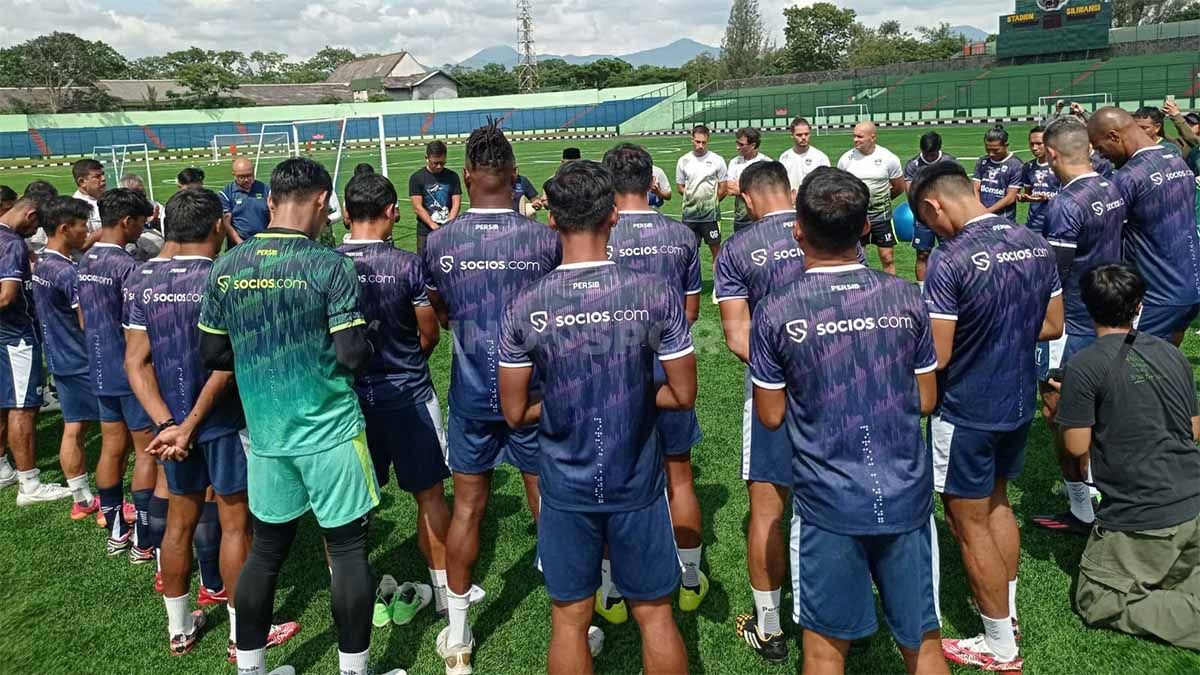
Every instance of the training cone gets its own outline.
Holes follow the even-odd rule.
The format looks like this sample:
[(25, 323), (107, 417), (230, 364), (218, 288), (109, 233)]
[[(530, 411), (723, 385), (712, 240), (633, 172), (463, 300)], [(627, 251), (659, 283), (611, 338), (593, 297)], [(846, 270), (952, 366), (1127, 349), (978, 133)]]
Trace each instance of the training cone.
[(909, 204), (906, 201), (893, 210), (893, 220), (895, 232), (898, 239), (902, 241), (911, 242), (914, 234), (914, 216)]

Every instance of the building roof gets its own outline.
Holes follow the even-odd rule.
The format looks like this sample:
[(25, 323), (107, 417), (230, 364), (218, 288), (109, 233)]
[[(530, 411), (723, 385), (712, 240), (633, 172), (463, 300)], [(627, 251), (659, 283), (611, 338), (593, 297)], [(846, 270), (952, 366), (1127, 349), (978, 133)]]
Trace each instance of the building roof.
[(388, 77), (408, 53), (402, 51), (395, 53), (355, 60), (338, 66), (327, 79), (327, 83), (349, 83), (354, 81)]
[[(250, 101), (257, 105), (286, 105), (313, 104), (332, 96), (344, 101), (350, 101), (354, 98), (348, 84), (313, 83), (309, 84), (242, 84), (229, 95)], [(115, 98), (123, 102), (134, 103), (153, 100), (164, 102), (169, 100), (168, 93), (187, 94), (188, 88), (172, 80), (100, 80), (97, 84)]]
[(457, 84), (457, 80), (444, 71), (435, 69), (422, 74), (399, 77), (386, 77), (381, 79), (381, 84), (384, 89), (409, 89), (417, 87), (433, 77), (440, 75)]

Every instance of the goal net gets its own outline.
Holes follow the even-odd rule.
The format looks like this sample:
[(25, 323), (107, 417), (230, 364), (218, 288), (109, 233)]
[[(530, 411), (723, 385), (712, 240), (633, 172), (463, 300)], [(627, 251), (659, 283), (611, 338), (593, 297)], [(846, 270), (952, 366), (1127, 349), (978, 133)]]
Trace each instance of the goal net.
[(371, 116), (334, 118), (296, 121), (291, 123), (292, 134), (298, 155), (308, 157), (325, 165), (331, 174), (334, 187), (330, 217), (333, 222), (341, 221), (341, 216), (338, 198), (358, 163), (370, 163), (379, 174), (385, 177), (389, 175), (387, 159), (386, 143), (383, 115)]
[(1064, 94), (1039, 97), (1038, 102), (1039, 109), (1048, 115), (1055, 114), (1059, 101), (1063, 103), (1063, 113), (1069, 112), (1072, 103), (1077, 103), (1085, 110), (1093, 112), (1098, 109), (1112, 104), (1112, 97), (1110, 93), (1103, 92), (1099, 93), (1077, 94)]
[(92, 154), (93, 158), (102, 163), (105, 167), (106, 179), (111, 188), (118, 187), (122, 179), (129, 174), (137, 175), (141, 179), (150, 200), (154, 200), (154, 182), (151, 171), (148, 144), (126, 144), (95, 146)]
[(870, 112), (868, 106), (864, 104), (851, 104), (847, 105), (818, 106), (813, 117), (813, 127), (816, 135), (825, 135), (833, 133), (847, 133), (851, 131), (854, 124), (870, 118)]
[(256, 165), (259, 158), (281, 158), (291, 156), (294, 151), (290, 130), (283, 130), (266, 133), (228, 134), (218, 134), (213, 136), (210, 144), (212, 153), (211, 161), (215, 164), (241, 156), (248, 156), (253, 153), (256, 158)]

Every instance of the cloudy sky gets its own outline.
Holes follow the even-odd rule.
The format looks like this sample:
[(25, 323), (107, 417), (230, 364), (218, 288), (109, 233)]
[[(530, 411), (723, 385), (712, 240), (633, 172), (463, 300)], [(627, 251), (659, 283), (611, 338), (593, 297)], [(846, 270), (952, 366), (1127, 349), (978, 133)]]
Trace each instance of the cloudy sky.
[[(484, 47), (516, 43), (515, 0), (337, 0), (333, 2), (281, 0), (0, 0), (0, 45), (7, 46), (53, 30), (73, 32), (92, 39), (103, 39), (129, 57), (159, 54), (193, 45), (212, 49), (275, 50), (303, 59), (327, 44), (374, 52), (408, 50), (426, 65), (462, 60)], [(545, 53), (626, 53), (654, 47), (685, 37), (719, 46), (731, 0), (534, 0), (538, 49)], [(1012, 11), (1014, 0), (843, 0), (837, 4), (854, 8), (865, 23), (872, 24), (894, 17), (908, 29), (934, 21), (972, 25), (988, 31), (996, 30), (998, 15)], [(760, 0), (763, 19), (782, 43), (782, 8), (795, 4), (808, 5), (811, 0)]]

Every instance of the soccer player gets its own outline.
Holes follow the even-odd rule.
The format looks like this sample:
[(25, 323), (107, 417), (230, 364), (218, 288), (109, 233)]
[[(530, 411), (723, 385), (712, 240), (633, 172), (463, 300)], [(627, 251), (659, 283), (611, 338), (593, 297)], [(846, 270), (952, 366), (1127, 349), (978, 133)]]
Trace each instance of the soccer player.
[(745, 202), (741, 195), (738, 181), (745, 168), (757, 162), (771, 161), (770, 157), (760, 152), (761, 134), (757, 128), (744, 128), (737, 131), (736, 144), (738, 155), (729, 162), (725, 186), (726, 194), (735, 196), (734, 224), (734, 233), (749, 226), (752, 221), (746, 211)]
[[(98, 207), (98, 200), (106, 191), (106, 178), (103, 164), (93, 159), (82, 159), (72, 163), (72, 176), (77, 189), (72, 196), (88, 203), (91, 209), (88, 221), (89, 236), (83, 248), (73, 252), (78, 257), (81, 252), (89, 248), (98, 239), (101, 226), (101, 218)], [(51, 196), (57, 196), (57, 190), (44, 181), (36, 181), (28, 185), (25, 193), (29, 197), (32, 188), (35, 193)], [(41, 253), (46, 244), (46, 233), (39, 231), (33, 234), (29, 240), (30, 249), (35, 253)]]
[[(936, 131), (930, 131), (921, 136), (920, 143), (920, 153), (906, 163), (904, 169), (905, 189), (910, 188), (919, 171), (927, 166), (941, 162), (958, 162), (957, 158), (942, 150), (943, 139)], [(914, 225), (912, 245), (916, 253), (915, 277), (919, 285), (923, 285), (926, 274), (928, 261), (931, 251), (937, 243), (937, 236), (923, 223), (917, 218), (914, 210)]]
[(724, 159), (715, 153), (708, 150), (710, 131), (705, 125), (697, 125), (692, 130), (691, 138), (693, 150), (683, 156), (677, 161), (675, 177), (677, 188), (683, 199), (681, 222), (690, 228), (697, 239), (708, 245), (714, 260), (719, 252), (721, 240), (720, 221), (720, 202), (726, 194), (727, 167)]
[(1119, 168), (1112, 178), (1125, 201), (1128, 217), (1122, 239), (1124, 260), (1136, 267), (1148, 288), (1135, 328), (1179, 345), (1187, 328), (1200, 309), (1200, 240), (1197, 236), (1197, 215), (1194, 208), (1195, 178), (1178, 153), (1155, 144), (1139, 127), (1135, 119), (1120, 108), (1109, 107), (1100, 109), (1089, 121), (1088, 128), (1091, 144)]
[[(630, 602), (642, 636), (643, 667), (646, 673), (687, 673), (687, 652), (672, 615), (670, 596), (681, 580), (667, 497), (659, 435), (654, 428), (658, 409), (681, 411), (692, 409), (696, 395), (696, 360), (681, 297), (662, 277), (627, 269), (607, 259), (608, 234), (618, 219), (611, 173), (598, 163), (580, 160), (563, 166), (545, 186), (549, 199), (551, 226), (562, 238), (563, 266), (524, 289), (505, 311), (500, 342), (500, 396), (506, 421), (514, 430), (538, 423), (542, 508), (538, 531), (539, 556), (552, 606), (552, 629), (547, 668), (550, 673), (592, 673), (589, 627), (594, 595), (600, 584), (602, 553), (607, 548), (617, 585)], [(657, 360), (666, 375), (660, 386), (653, 365)], [(541, 392), (531, 392), (536, 370)]]
[[(609, 235), (609, 259), (619, 265), (661, 277), (680, 299), (689, 325), (698, 318), (701, 271), (698, 242), (688, 228), (650, 209), (645, 196), (652, 179), (652, 158), (643, 147), (624, 143), (605, 153), (603, 164), (612, 179), (619, 219)], [(699, 568), (702, 557), (701, 510), (695, 491), (691, 463), (691, 449), (703, 439), (694, 409), (683, 411), (661, 411), (656, 426), (665, 460), (669, 506), (683, 572), (680, 594), (680, 606), (683, 611), (695, 611), (708, 592), (709, 580)], [(620, 589), (613, 587), (609, 565), (602, 567), (602, 583), (596, 599), (596, 611), (613, 623), (622, 623), (628, 617), (624, 603), (613, 603), (620, 597)]]
[(580, 160), (582, 157), (581, 150), (576, 147), (567, 147), (562, 150), (560, 164), (564, 164), (573, 161)]
[(205, 173), (202, 169), (194, 167), (189, 167), (184, 169), (177, 174), (177, 185), (180, 190), (192, 188), (204, 188)]
[(6, 185), (0, 185), (0, 217), (15, 205), (18, 196), (12, 188)]
[(1038, 345), (1039, 367), (1044, 362), (1046, 370), (1039, 373), (1044, 406), (1044, 416), (1055, 436), (1060, 466), (1070, 502), (1070, 511), (1054, 516), (1035, 516), (1034, 523), (1053, 530), (1087, 533), (1094, 519), (1088, 476), (1087, 457), (1078, 460), (1066, 453), (1054, 422), (1058, 400), (1057, 388), (1048, 380), (1061, 381), (1059, 373), (1071, 357), (1096, 339), (1095, 328), (1081, 297), (1081, 281), (1085, 273), (1101, 265), (1121, 262), (1121, 231), (1127, 215), (1124, 201), (1116, 185), (1091, 169), (1087, 126), (1068, 117), (1051, 124), (1045, 133), (1046, 159), (1062, 187), (1046, 209), (1046, 237), (1054, 251), (1064, 292), (1065, 324), (1064, 336), (1052, 342)]
[(997, 125), (985, 133), (985, 155), (977, 160), (973, 175), (974, 191), (977, 199), (985, 208), (988, 213), (996, 214), (1011, 221), (1016, 222), (1017, 201), (1024, 164), (1009, 150), (1009, 135), (1002, 125)]
[(934, 486), (943, 499), (947, 521), (961, 548), (967, 576), (982, 618), (984, 634), (973, 638), (944, 640), (944, 651), (949, 660), (990, 670), (1021, 671), (1022, 663), (1016, 646), (1016, 601), (1019, 531), (1007, 497), (1007, 484), (1019, 475), (1035, 404), (1037, 376), (1034, 359), (1036, 341), (1054, 339), (1062, 334), (1063, 316), (1062, 290), (1052, 254), (1042, 236), (986, 210), (962, 167), (944, 162), (920, 172), (909, 196), (918, 214), (944, 241), (932, 256), (924, 289), (937, 356), (942, 403), (929, 425), (935, 471)]
[(933, 562), (932, 466), (921, 440), (920, 417), (936, 406), (936, 359), (928, 315), (916, 287), (894, 276), (867, 268), (858, 262), (858, 238), (869, 231), (870, 189), (859, 179), (844, 170), (824, 170), (810, 175), (797, 196), (796, 237), (804, 253), (806, 271), (762, 301), (754, 314), (750, 353), (756, 414), (767, 429), (786, 429), (793, 453), (776, 457), (775, 474), (793, 477), (792, 567), (794, 576), (795, 618), (803, 628), (803, 670), (807, 673), (842, 673), (850, 643), (878, 630), (872, 582), (878, 590), (887, 621), (910, 673), (949, 673), (940, 649)]
[(247, 489), (253, 529), (251, 550), (237, 583), (236, 659), (240, 675), (262, 675), (277, 580), (303, 515), (312, 510), (325, 541), (331, 568), (331, 601), (338, 638), (339, 669), (341, 673), (359, 675), (367, 672), (374, 582), (367, 558), (367, 514), (379, 503), (378, 485), (370, 463), (361, 411), (353, 387), (354, 375), (367, 363), (371, 350), (361, 309), (357, 276), (351, 259), (314, 241), (327, 221), (332, 181), (326, 169), (308, 158), (293, 158), (278, 164), (271, 175), (272, 226), (219, 258), (209, 274), (200, 311), (201, 349), (204, 368), (233, 372), (241, 395), (250, 441), (247, 456)]
[(517, 173), (512, 183), (512, 210), (522, 215), (531, 214), (542, 206), (542, 201), (538, 190), (527, 177)]
[(672, 190), (670, 180), (663, 169), (656, 165), (653, 165), (653, 181), (650, 189), (647, 195), (648, 203), (651, 207), (657, 210), (662, 208), (665, 202), (670, 200), (672, 196)]
[[(157, 474), (154, 458), (144, 452), (153, 435), (154, 424), (133, 394), (124, 369), (125, 339), (122, 329), (127, 292), (137, 263), (126, 251), (126, 245), (137, 240), (153, 210), (145, 197), (131, 190), (119, 188), (105, 193), (100, 201), (102, 224), (100, 238), (85, 254), (78, 268), (79, 300), (83, 315), (92, 388), (98, 398), (102, 438), (100, 458), (95, 471), (103, 518), (109, 531), (107, 550), (109, 557), (128, 551), (130, 562), (140, 565), (154, 560), (149, 522), (149, 502), (154, 490)], [(137, 519), (132, 541), (129, 529), (121, 515), (123, 508), (122, 476), (128, 455), (131, 435), (134, 451), (135, 467), (131, 488)]]
[(353, 178), (345, 187), (345, 206), (351, 222), (350, 238), (338, 249), (353, 260), (359, 279), (364, 317), (369, 324), (378, 323), (375, 351), (354, 384), (364, 416), (368, 443), (379, 485), (386, 486), (393, 466), (398, 486), (412, 495), (417, 504), (418, 546), (427, 563), (432, 586), (417, 585), (421, 595), (416, 605), (387, 609), (392, 612), (414, 613), (434, 598), (437, 612), (446, 613), (446, 536), (450, 518), (442, 483), (450, 476), (445, 457), (445, 436), (441, 421), (441, 411), (426, 360), (439, 343), (440, 330), (437, 316), (427, 297), (428, 277), (420, 257), (394, 247), (390, 241), (395, 219), (396, 190), (388, 178), (374, 173)]
[(827, 167), (831, 165), (828, 157), (825, 153), (811, 145), (811, 125), (804, 117), (795, 117), (790, 126), (794, 146), (785, 151), (780, 155), (779, 160), (787, 169), (793, 197), (806, 176), (816, 169), (823, 166)]
[(871, 230), (862, 236), (861, 244), (864, 248), (870, 243), (877, 247), (883, 271), (895, 275), (894, 249), (896, 240), (892, 224), (892, 200), (905, 191), (906, 184), (901, 163), (894, 153), (877, 144), (877, 128), (873, 122), (865, 121), (857, 124), (854, 129), (854, 147), (842, 155), (836, 167), (850, 173), (864, 182), (871, 192), (870, 216)]
[(465, 174), (471, 209), (432, 233), (427, 242), (424, 261), (430, 276), (429, 297), (443, 325), (451, 327), (454, 344), (450, 391), (450, 414), (447, 432), (448, 463), (453, 475), (455, 499), (447, 540), (448, 627), (439, 634), (436, 648), (446, 663), (447, 675), (469, 674), (474, 640), (467, 614), (472, 601), (481, 599), (482, 590), (471, 585), (471, 573), (478, 555), (480, 526), (487, 505), (493, 468), (505, 461), (521, 471), (529, 506), (536, 519), (538, 512), (538, 439), (536, 426), (512, 429), (505, 424), (497, 391), (499, 327), (503, 310), (522, 288), (557, 268), (560, 257), (558, 241), (551, 229), (512, 211), (512, 188), (518, 173), (512, 147), (497, 124), (491, 122), (471, 133), (465, 148)]
[[(425, 166), (410, 175), (408, 186), (412, 208), (417, 220), (417, 256), (423, 255), (425, 243), (430, 232), (458, 216), (460, 208), (462, 191), (458, 173), (446, 168), (447, 149), (445, 143), (436, 139), (426, 145)], [(387, 234), (390, 239), (390, 229)]]
[(225, 223), (229, 247), (235, 246), (265, 230), (271, 221), (271, 213), (268, 207), (270, 192), (269, 187), (255, 178), (255, 166), (248, 158), (236, 158), (231, 165), (234, 180), (218, 193), (225, 213)]
[(1037, 126), (1029, 131), (1029, 148), (1034, 158), (1023, 165), (1020, 178), (1020, 187), (1023, 191), (1018, 194), (1018, 201), (1029, 203), (1026, 226), (1039, 234), (1046, 235), (1046, 213), (1048, 204), (1057, 193), (1061, 184), (1048, 162), (1044, 139), (1045, 128)]
[(74, 500), (70, 516), (75, 521), (99, 514), (99, 500), (90, 491), (83, 445), (88, 422), (99, 421), (98, 403), (91, 385), (79, 297), (78, 274), (72, 252), (83, 247), (88, 235), (87, 222), (92, 210), (86, 202), (68, 197), (56, 197), (48, 204), (42, 226), (47, 235), (47, 244), (33, 274), (33, 295), (42, 332), (47, 369), (55, 379), (64, 425), (58, 456)]
[(1165, 150), (1181, 154), (1179, 147), (1175, 142), (1165, 138), (1164, 129), (1164, 114), (1160, 108), (1151, 106), (1144, 106), (1133, 112), (1133, 117), (1136, 123), (1151, 140), (1155, 144), (1162, 146)]
[(34, 197), (24, 197), (0, 218), (0, 341), (5, 347), (5, 358), (0, 361), (0, 416), (5, 418), (8, 445), (12, 453), (19, 485), (16, 501), (18, 507), (66, 498), (72, 495), (72, 491), (57, 484), (42, 483), (36, 466), (35, 447), (36, 415), (42, 404), (42, 347), (35, 321), (32, 270), (26, 240), (38, 227), (46, 203)]

